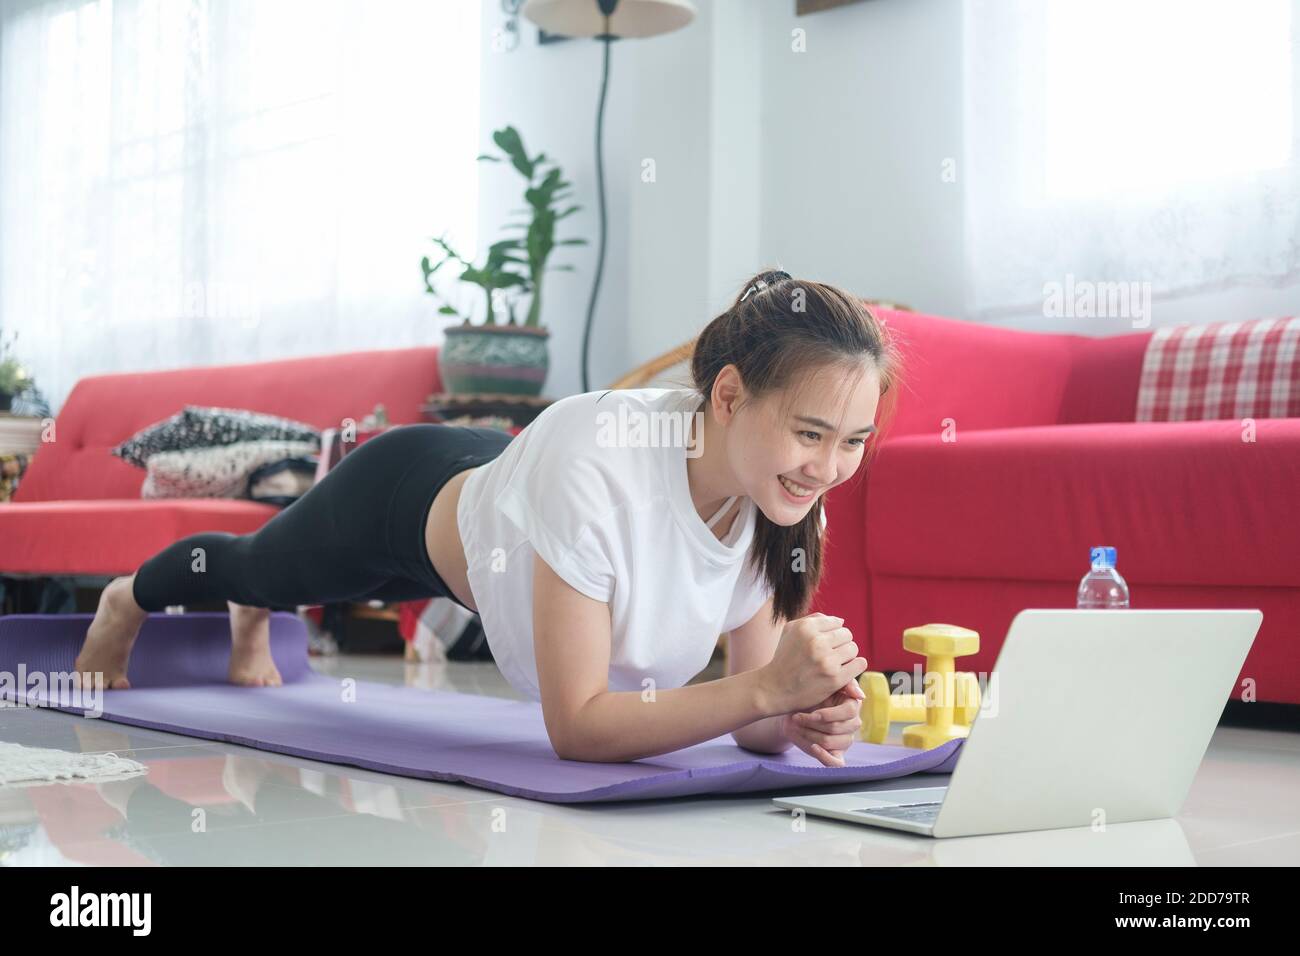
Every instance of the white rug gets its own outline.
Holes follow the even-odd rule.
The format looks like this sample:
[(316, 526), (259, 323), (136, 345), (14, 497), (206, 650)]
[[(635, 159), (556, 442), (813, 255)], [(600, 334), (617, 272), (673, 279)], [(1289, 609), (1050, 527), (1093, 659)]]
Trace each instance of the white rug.
[(147, 767), (139, 762), (118, 756), (114, 753), (82, 754), (47, 748), (36, 748), (0, 741), (0, 787), (35, 785), (67, 781), (81, 781), (98, 782), (119, 779), (147, 772)]

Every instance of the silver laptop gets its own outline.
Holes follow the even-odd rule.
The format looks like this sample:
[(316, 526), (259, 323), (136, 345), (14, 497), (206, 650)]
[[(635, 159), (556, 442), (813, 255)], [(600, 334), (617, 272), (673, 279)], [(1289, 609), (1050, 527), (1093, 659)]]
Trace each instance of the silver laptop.
[(1116, 610), (1026, 609), (1015, 616), (990, 676), (981, 674), (982, 704), (947, 785), (774, 798), (777, 807), (936, 837), (945, 837), (1091, 826), (1174, 817), (1182, 805), (1263, 619), (1261, 610)]

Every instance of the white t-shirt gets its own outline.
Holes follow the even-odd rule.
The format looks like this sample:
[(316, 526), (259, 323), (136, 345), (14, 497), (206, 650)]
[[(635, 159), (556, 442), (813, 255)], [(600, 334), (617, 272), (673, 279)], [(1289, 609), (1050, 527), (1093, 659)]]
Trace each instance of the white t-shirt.
[(609, 691), (642, 690), (648, 677), (659, 690), (682, 686), (707, 666), (720, 634), (750, 621), (773, 592), (747, 560), (758, 512), (746, 495), (724, 541), (719, 540), (692, 503), (688, 485), (686, 436), (699, 400), (691, 389), (648, 388), (589, 392), (566, 397), (548, 406), (492, 461), (478, 468), (464, 483), (456, 515), (468, 564), (468, 577), (490, 649), (503, 675), (519, 692), (540, 701), (533, 641), (533, 555), (538, 553), (561, 578), (583, 594), (609, 604), (611, 619)]

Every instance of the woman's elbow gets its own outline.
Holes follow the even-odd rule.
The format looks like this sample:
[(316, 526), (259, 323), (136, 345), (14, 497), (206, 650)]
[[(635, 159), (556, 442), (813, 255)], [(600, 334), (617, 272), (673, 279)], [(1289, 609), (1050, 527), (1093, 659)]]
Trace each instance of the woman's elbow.
[(590, 760), (585, 751), (579, 744), (575, 744), (570, 738), (552, 734), (550, 738), (552, 747), (558, 757), (563, 760), (588, 761)]
[(604, 756), (589, 744), (571, 737), (560, 740), (553, 736), (551, 740), (552, 746), (559, 759), (586, 762), (619, 762), (622, 758)]
[(547, 723), (548, 736), (553, 749), (559, 759), (587, 762), (597, 762), (608, 759), (600, 756), (598, 742), (593, 740), (590, 734), (585, 732), (581, 719), (581, 712), (577, 711), (562, 720)]
[(567, 760), (579, 760), (586, 759), (579, 755), (583, 752), (581, 746), (572, 730), (566, 727), (553, 726), (551, 722), (547, 720), (546, 727), (549, 741), (557, 757)]
[(556, 734), (551, 736), (552, 747), (560, 759), (585, 762), (616, 763), (634, 761), (653, 754), (640, 753), (629, 750), (625, 741), (621, 743), (617, 734), (593, 729), (588, 723), (586, 727), (570, 725), (567, 734)]

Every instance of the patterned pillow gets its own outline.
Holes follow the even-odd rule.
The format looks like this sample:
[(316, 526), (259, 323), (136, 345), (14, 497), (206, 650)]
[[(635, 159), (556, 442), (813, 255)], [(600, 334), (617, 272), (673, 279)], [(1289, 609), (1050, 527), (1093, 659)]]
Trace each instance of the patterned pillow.
[(211, 447), (159, 452), (150, 455), (146, 463), (147, 475), (141, 491), (141, 498), (239, 498), (247, 496), (250, 475), (262, 466), (281, 459), (303, 457), (314, 453), (319, 449), (315, 443), (272, 439), (260, 439)]
[(249, 474), (248, 497), (252, 500), (282, 507), (286, 507), (303, 495), (313, 486), (319, 463), (319, 458), (288, 458), (265, 464)]
[(182, 412), (146, 428), (111, 450), (112, 454), (137, 467), (145, 468), (150, 456), (162, 452), (219, 446), (260, 439), (315, 442), (319, 448), (320, 432), (308, 424), (272, 415), (245, 410), (187, 405)]
[(1300, 316), (1162, 327), (1147, 342), (1140, 379), (1135, 420), (1139, 422), (1300, 417)]

